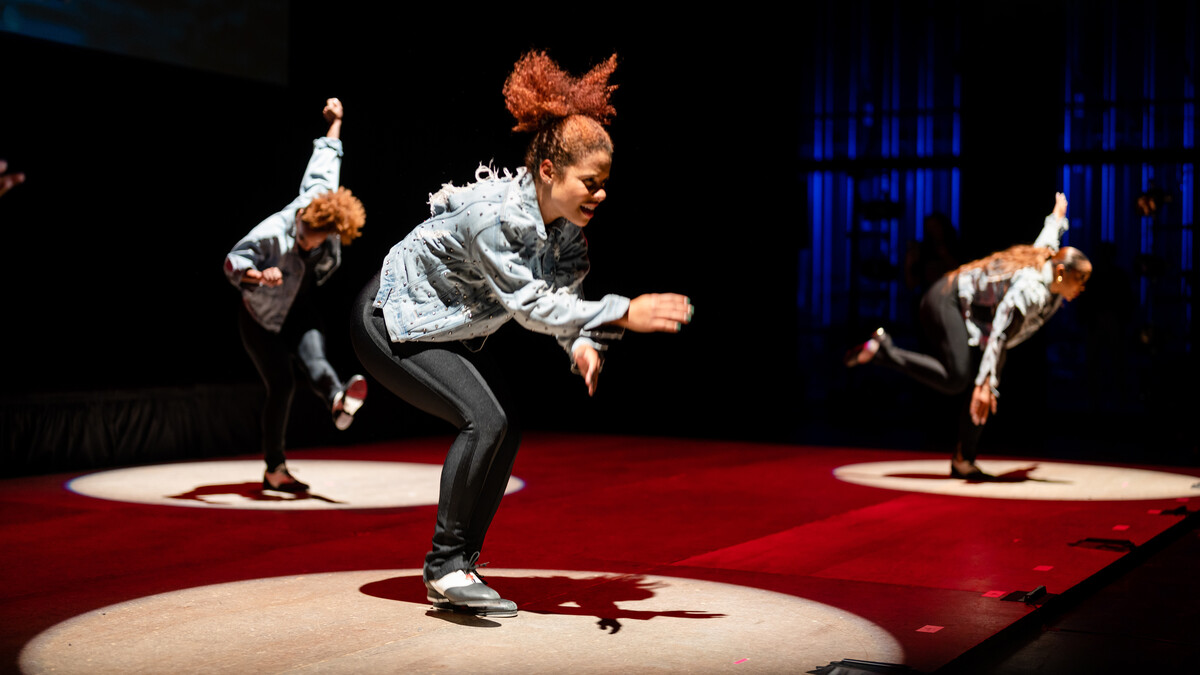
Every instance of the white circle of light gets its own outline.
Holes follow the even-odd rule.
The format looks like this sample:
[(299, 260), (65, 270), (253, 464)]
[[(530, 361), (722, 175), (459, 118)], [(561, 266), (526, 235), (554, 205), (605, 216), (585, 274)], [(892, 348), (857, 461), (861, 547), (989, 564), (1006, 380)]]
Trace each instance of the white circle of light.
[[(263, 463), (259, 460), (232, 460), (228, 461), (192, 462), (125, 468), (84, 475), (69, 482), (67, 488), (79, 494), (112, 501), (192, 507), (275, 510), (370, 509), (404, 507), (437, 504), (441, 465), (397, 462), (334, 460), (289, 460), (288, 465), (293, 474), (310, 485), (310, 493), (297, 495), (274, 491), (263, 491), (261, 485)], [(525, 483), (515, 477), (510, 479), (505, 493), (519, 491)]]
[[(527, 577), (523, 587), (569, 592), (529, 604), (514, 618), (487, 619), (433, 611), (423, 602), (420, 569), (339, 572), (252, 580), (198, 587), (146, 597), (88, 612), (46, 630), (27, 644), (18, 661), (25, 674), (160, 672), (309, 672), (334, 673), (395, 672), (626, 672), (649, 669), (661, 672), (716, 672), (735, 667), (752, 672), (803, 672), (845, 658), (900, 663), (904, 651), (888, 632), (859, 616), (803, 598), (741, 586), (673, 577), (550, 570), (507, 570), (488, 573), (490, 584), (503, 591), (504, 578)], [(385, 584), (414, 592), (412, 601), (372, 595), (369, 589)], [(606, 594), (606, 584), (645, 592)]]
[(839, 480), (861, 485), (903, 491), (1000, 499), (1080, 501), (1125, 501), (1200, 497), (1200, 477), (1183, 474), (1111, 466), (1062, 463), (1037, 460), (979, 460), (979, 467), (999, 480), (984, 482), (975, 482), (950, 478), (948, 459), (861, 463), (842, 466), (833, 471)]

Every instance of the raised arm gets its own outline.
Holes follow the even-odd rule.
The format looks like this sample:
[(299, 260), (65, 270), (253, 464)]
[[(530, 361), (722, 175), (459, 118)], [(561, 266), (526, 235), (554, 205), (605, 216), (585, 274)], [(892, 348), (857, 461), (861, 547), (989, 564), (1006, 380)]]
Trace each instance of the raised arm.
[(340, 138), (344, 111), (342, 102), (336, 98), (328, 98), (322, 112), (324, 117), (330, 126), (324, 136), (313, 141), (314, 149), (300, 186), (300, 194), (337, 190), (340, 179), (340, 167), (343, 150)]
[(1066, 218), (1068, 203), (1064, 193), (1058, 192), (1055, 196), (1056, 203), (1051, 214), (1046, 217), (1042, 231), (1034, 242), (1034, 246), (1047, 247), (1054, 251), (1058, 250), (1061, 244), (1062, 235), (1069, 229), (1069, 224)]

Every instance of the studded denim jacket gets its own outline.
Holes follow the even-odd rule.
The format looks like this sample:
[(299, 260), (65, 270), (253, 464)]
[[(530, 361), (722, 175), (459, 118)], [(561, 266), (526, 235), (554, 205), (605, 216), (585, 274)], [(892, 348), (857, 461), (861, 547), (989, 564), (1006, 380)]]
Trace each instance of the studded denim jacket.
[(458, 188), (448, 184), (430, 198), (431, 216), (390, 249), (383, 263), (374, 307), (381, 308), (391, 341), (464, 341), (477, 350), (484, 339), (512, 318), (529, 330), (554, 336), (569, 355), (582, 343), (603, 351), (608, 340), (619, 338), (623, 330), (607, 324), (626, 315), (629, 299), (611, 294), (593, 302), (583, 299), (581, 284), (589, 269), (586, 240), (581, 229), (563, 218), (545, 226), (537, 202), (532, 177), (523, 169), (501, 175), (482, 165), (476, 173), (476, 182)]
[[(252, 317), (268, 331), (279, 332), (296, 298), (306, 271), (306, 255), (296, 247), (296, 212), (322, 193), (337, 189), (343, 151), (340, 139), (322, 137), (313, 142), (314, 149), (301, 182), (299, 195), (280, 211), (265, 219), (237, 243), (225, 258), (224, 271), (228, 280), (242, 291), (243, 302)], [(318, 286), (324, 284), (340, 265), (341, 255), (340, 237), (330, 235), (323, 244), (324, 255), (316, 257), (315, 281)], [(263, 270), (277, 266), (283, 274), (283, 283), (275, 287), (243, 284), (242, 279), (247, 269)]]

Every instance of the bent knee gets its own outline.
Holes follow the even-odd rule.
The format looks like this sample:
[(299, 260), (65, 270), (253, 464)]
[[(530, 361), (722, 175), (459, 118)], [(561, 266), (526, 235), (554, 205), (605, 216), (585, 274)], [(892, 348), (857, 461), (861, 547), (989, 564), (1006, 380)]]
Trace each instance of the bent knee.
[[(493, 409), (486, 411), (477, 411), (466, 419), (464, 429), (479, 436), (488, 445), (501, 443), (510, 433), (510, 423), (508, 415), (501, 409)], [(513, 433), (519, 434), (518, 430), (512, 429)]]

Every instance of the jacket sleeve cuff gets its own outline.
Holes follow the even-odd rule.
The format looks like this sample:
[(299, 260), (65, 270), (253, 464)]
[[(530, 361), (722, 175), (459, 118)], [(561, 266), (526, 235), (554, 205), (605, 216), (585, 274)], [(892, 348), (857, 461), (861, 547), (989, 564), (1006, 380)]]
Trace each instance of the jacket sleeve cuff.
[(241, 287), (242, 279), (246, 271), (253, 268), (253, 264), (245, 258), (238, 255), (230, 254), (226, 256), (224, 264), (224, 272), (228, 280), (236, 287)]
[(598, 329), (605, 324), (609, 324), (622, 318), (627, 314), (630, 300), (622, 296), (611, 294), (604, 296), (600, 301), (604, 306), (600, 312), (583, 326), (583, 331), (592, 331)]
[(342, 141), (339, 139), (325, 137), (314, 139), (313, 143), (314, 151), (326, 148), (330, 149), (336, 152), (337, 157), (343, 157), (343, 150)]

